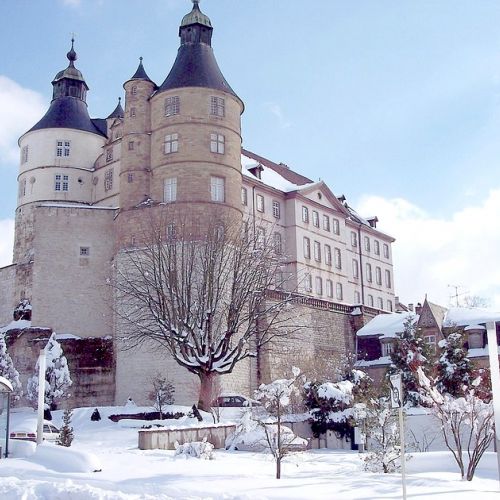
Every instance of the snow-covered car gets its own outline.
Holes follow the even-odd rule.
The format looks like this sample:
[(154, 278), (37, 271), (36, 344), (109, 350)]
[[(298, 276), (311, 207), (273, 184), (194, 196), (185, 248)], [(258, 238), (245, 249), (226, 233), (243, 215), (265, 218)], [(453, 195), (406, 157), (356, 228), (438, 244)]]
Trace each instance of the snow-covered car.
[(260, 402), (239, 394), (229, 394), (218, 397), (213, 406), (220, 407), (240, 407), (261, 406)]
[[(14, 421), (11, 426), (9, 435), (11, 439), (23, 440), (36, 442), (37, 422), (36, 418), (29, 418), (18, 422)], [(44, 420), (43, 431), (43, 440), (50, 442), (56, 442), (60, 434), (60, 430), (49, 421)]]

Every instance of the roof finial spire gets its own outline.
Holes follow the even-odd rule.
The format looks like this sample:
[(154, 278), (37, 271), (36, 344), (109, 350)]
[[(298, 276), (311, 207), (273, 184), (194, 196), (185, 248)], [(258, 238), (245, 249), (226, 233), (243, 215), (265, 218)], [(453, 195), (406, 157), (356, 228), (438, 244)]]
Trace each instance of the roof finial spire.
[(77, 55), (74, 49), (74, 43), (75, 39), (74, 38), (75, 34), (73, 33), (72, 32), (71, 43), (71, 48), (69, 52), (67, 53), (67, 57), (70, 62), (70, 65), (73, 65), (74, 61), (77, 59)]

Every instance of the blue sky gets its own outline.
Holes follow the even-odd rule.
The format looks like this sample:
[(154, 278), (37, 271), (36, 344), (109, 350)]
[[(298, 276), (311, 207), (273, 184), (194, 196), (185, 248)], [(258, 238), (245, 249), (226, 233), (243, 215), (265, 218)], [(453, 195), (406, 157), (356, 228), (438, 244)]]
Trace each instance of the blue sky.
[[(352, 205), (369, 215), (378, 214), (381, 228), (395, 236), (395, 282), (403, 301), (419, 301), (427, 291), (431, 300), (447, 305), (452, 284), (462, 286), (461, 291), (481, 295), (500, 310), (500, 272), (496, 263), (500, 239), (500, 3), (496, 0), (315, 0), (203, 0), (200, 5), (214, 25), (213, 46), (222, 72), (246, 105), (242, 126), (245, 147), (275, 161), (281, 161), (313, 179), (324, 179), (337, 195), (345, 194)], [(34, 123), (50, 103), (52, 77), (65, 66), (72, 31), (76, 35), (77, 67), (82, 71), (89, 86), (88, 103), (92, 117), (105, 117), (115, 106), (124, 82), (134, 73), (141, 55), (149, 76), (159, 85), (168, 73), (178, 48), (177, 25), (191, 7), (189, 0), (150, 0), (143, 2), (124, 0), (22, 0), (0, 3), (0, 19), (9, 19), (0, 32), (0, 195), (0, 254), (8, 255), (17, 190), (17, 137)]]

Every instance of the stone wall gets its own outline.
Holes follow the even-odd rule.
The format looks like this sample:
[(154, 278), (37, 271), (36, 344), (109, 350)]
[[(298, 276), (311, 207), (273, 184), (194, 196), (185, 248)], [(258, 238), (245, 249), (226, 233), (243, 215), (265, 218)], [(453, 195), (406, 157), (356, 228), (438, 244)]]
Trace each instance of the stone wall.
[[(71, 395), (68, 399), (61, 402), (60, 408), (86, 406), (94, 406), (110, 404), (114, 400), (115, 384), (115, 370), (113, 344), (111, 338), (91, 338), (85, 339), (69, 338), (58, 340), (67, 359), (70, 373), (73, 383), (69, 391)], [(6, 334), (8, 350), (20, 375), (22, 385), (25, 392), (28, 379), (35, 374), (35, 366), (40, 352), (45, 346), (52, 332), (50, 329), (36, 328), (30, 328), (21, 330), (11, 330)], [(17, 404), (21, 406), (32, 404), (23, 397)]]
[(13, 320), (13, 312), (15, 307), (18, 303), (20, 297), (16, 296), (15, 291), (16, 265), (12, 265), (0, 268), (0, 326), (6, 325)]

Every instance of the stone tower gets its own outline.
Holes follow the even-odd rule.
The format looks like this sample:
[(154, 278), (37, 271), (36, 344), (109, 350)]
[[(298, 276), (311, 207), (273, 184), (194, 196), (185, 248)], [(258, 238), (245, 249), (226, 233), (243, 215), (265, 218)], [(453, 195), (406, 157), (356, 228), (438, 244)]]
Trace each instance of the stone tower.
[(206, 228), (206, 222), (229, 217), (241, 218), (241, 115), (244, 109), (243, 103), (226, 81), (217, 64), (211, 44), (213, 29), (209, 18), (200, 11), (198, 1), (194, 1), (192, 11), (184, 17), (179, 28), (180, 46), (175, 62), (165, 81), (158, 87), (148, 78), (141, 63), (135, 75), (124, 85), (126, 93), (120, 198), (121, 212), (119, 218), (118, 247), (123, 248), (134, 242), (141, 231), (140, 226), (155, 210), (175, 207), (171, 213), (182, 214), (183, 224)]
[[(82, 74), (75, 66), (77, 55), (74, 49), (72, 40), (71, 50), (66, 54), (69, 61), (68, 67), (57, 74), (52, 82), (53, 88), (53, 97), (49, 108), (41, 120), (19, 139), (21, 154), (18, 200), (16, 215), (15, 239), (13, 261), (16, 265), (16, 293), (22, 298), (44, 297), (44, 293), (33, 290), (33, 273), (40, 264), (41, 252), (36, 252), (36, 245), (42, 244), (41, 237), (51, 235), (43, 234), (36, 221), (37, 215), (44, 211), (38, 207), (49, 207), (51, 203), (83, 204), (92, 202), (92, 171), (95, 158), (100, 154), (106, 135), (101, 122), (91, 119), (87, 110), (86, 95), (88, 88)], [(37, 320), (37, 310), (34, 306), (34, 319)]]

